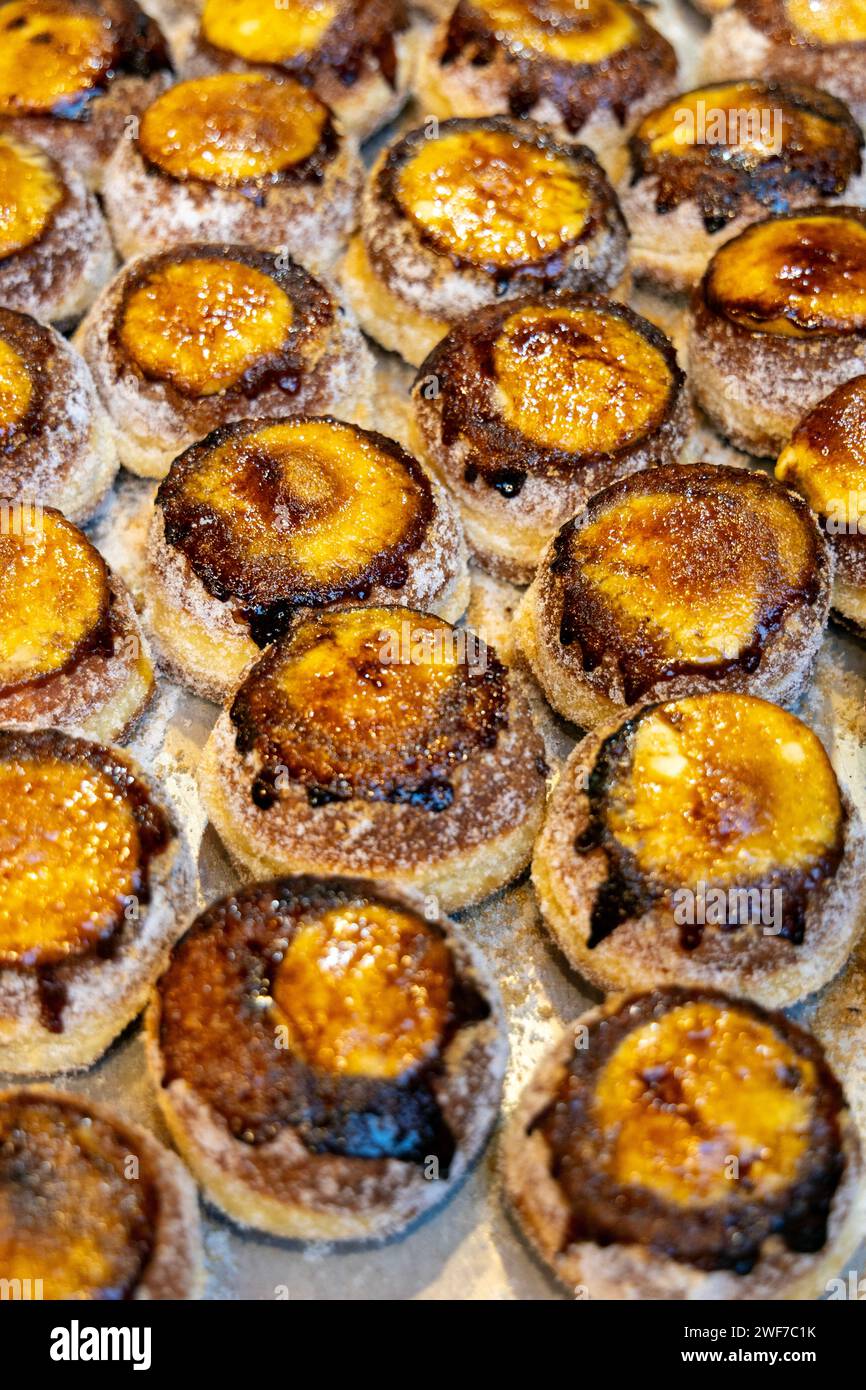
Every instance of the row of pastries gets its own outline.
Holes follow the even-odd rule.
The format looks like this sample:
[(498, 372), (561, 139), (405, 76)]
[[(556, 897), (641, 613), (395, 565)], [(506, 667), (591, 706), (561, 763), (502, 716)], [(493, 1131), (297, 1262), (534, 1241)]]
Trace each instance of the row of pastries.
[[(47, 1297), (196, 1297), (203, 1286), (196, 1189), (240, 1226), (291, 1239), (338, 1241), (394, 1237), (442, 1203), (482, 1152), (498, 1116), (509, 1042), (498, 982), (463, 913), (529, 872), (545, 927), (567, 966), (606, 996), (548, 1054), (503, 1127), (500, 1168), (510, 1207), (529, 1242), (566, 1288), (605, 1298), (819, 1297), (864, 1235), (866, 1174), (850, 1105), (817, 1040), (784, 1014), (839, 974), (862, 930), (866, 839), (860, 813), (818, 735), (797, 713), (831, 620), (866, 632), (866, 566), (860, 521), (866, 388), (866, 218), (860, 185), (866, 88), (866, 17), (856, 1), (740, 0), (715, 16), (700, 59), (707, 86), (678, 96), (676, 52), (643, 11), (621, 0), (477, 0), (410, 8), (390, 0), (160, 0), (151, 18), (130, 0), (2, 0), (0, 35), (0, 1071), (16, 1083), (0, 1094), (0, 1277), (44, 1282)], [(126, 749), (167, 680), (220, 706), (196, 772), (201, 801), (243, 885), (196, 915), (196, 870), (184, 819), (162, 782)], [(179, 1158), (141, 1127), (41, 1079), (91, 1067), (141, 1013), (150, 1080)], [(124, 583), (92, 540), (121, 467), (147, 482), (145, 539)], [(518, 589), (508, 641), (498, 652), (466, 623), (475, 571)], [(684, 322), (676, 341), (627, 302), (635, 285), (663, 293)], [(707, 420), (751, 465), (684, 462)], [(413, 96), (415, 107), (368, 167), (359, 147)], [(543, 737), (555, 714), (580, 738), (562, 767)], [(411, 384), (405, 399), (384, 388), (383, 352), (397, 355)]]

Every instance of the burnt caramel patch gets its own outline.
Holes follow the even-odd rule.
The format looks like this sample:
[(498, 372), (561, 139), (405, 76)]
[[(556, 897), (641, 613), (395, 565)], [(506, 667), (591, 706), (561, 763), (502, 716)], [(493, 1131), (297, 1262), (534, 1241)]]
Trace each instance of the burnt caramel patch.
[(754, 224), (716, 251), (703, 280), (704, 301), (710, 310), (749, 331), (801, 338), (863, 333), (866, 328), (866, 212), (858, 207), (812, 208)]
[(635, 703), (656, 684), (685, 674), (720, 681), (733, 672), (755, 672), (775, 635), (795, 608), (816, 603), (829, 562), (805, 503), (760, 473), (699, 464), (663, 466), (637, 474), (601, 491), (556, 536), (549, 571), (561, 645), (572, 650), (587, 674), (612, 659), (626, 704)]
[(218, 395), (228, 402), (249, 400), (275, 384), (288, 394), (296, 394), (304, 381), (306, 356), (319, 344), (335, 319), (335, 304), (325, 287), (292, 262), (282, 266), (275, 257), (238, 245), (192, 244), (142, 260), (126, 278), (109, 339), (121, 360), (147, 380), (159, 381), (180, 402)]
[(61, 1032), (66, 966), (94, 954), (111, 955), (126, 925), (138, 921), (138, 908), (149, 901), (151, 860), (166, 850), (174, 834), (169, 818), (116, 751), (51, 730), (32, 732), (0, 731), (0, 853), (4, 867), (4, 889), (0, 913), (0, 966), (37, 971), (42, 985), (44, 1024), (52, 1031)]
[(456, 769), (482, 751), (495, 746), (499, 731), (507, 725), (507, 673), (490, 648), (441, 619), (406, 608), (377, 608), (325, 612), (299, 618), (286, 636), (269, 649), (243, 682), (229, 709), (240, 754), (253, 754), (257, 768), (250, 791), (257, 805), (265, 810), (278, 798), (281, 782), (301, 783), (312, 806), (352, 799), (410, 804), (433, 813), (446, 810), (454, 798), (451, 780)]
[(398, 63), (395, 39), (410, 26), (405, 0), (330, 0), (323, 5), (306, 0), (284, 7), (274, 5), (272, 0), (205, 0), (197, 42), (209, 59), (217, 64), (239, 58), (249, 65), (259, 65), (290, 73), (309, 85), (325, 74), (351, 90), (368, 70), (379, 74), (392, 89), (396, 89)]
[(503, 58), (510, 74), (508, 97), (510, 113), (525, 118), (542, 99), (552, 102), (568, 132), (578, 132), (595, 110), (609, 109), (623, 125), (631, 106), (642, 98), (661, 77), (675, 77), (677, 64), (674, 48), (650, 25), (637, 7), (621, 0), (593, 0), (581, 7), (558, 0), (459, 0), (449, 20), (440, 62), (446, 68), (460, 61), (481, 68)]
[(645, 117), (630, 141), (633, 184), (649, 176), (657, 179), (655, 211), (662, 216), (688, 201), (694, 202), (710, 234), (719, 230), (739, 215), (744, 198), (753, 198), (774, 213), (788, 212), (792, 196), (807, 190), (824, 199), (841, 196), (851, 178), (860, 171), (863, 135), (846, 106), (825, 92), (794, 83), (743, 81), (703, 87), (683, 94)]
[(685, 379), (670, 343), (658, 329), (625, 307), (602, 298), (561, 291), (486, 307), (457, 324), (421, 365), (414, 384), (415, 396), (422, 400), (429, 381), (436, 381), (443, 444), (448, 448), (460, 439), (467, 447), (466, 481), (479, 477), (507, 496), (518, 496), (528, 475), (568, 479), (589, 465), (623, 456), (658, 431), (673, 414)]
[[(736, 908), (717, 924), (690, 922), (679, 927), (682, 950), (699, 949), (706, 930), (740, 931), (753, 922), (754, 893), (778, 893), (781, 907), (778, 936), (799, 945), (804, 939), (806, 914), (814, 893), (834, 875), (842, 859), (846, 819), (838, 784), (827, 754), (814, 733), (792, 715), (758, 698), (725, 692), (649, 706), (607, 737), (599, 750), (588, 781), (589, 821), (574, 847), (579, 856), (603, 850), (608, 868), (593, 903), (588, 946), (596, 947), (622, 923), (664, 903), (671, 909), (679, 889), (697, 894), (700, 885), (737, 893)], [(809, 798), (802, 797), (802, 786), (809, 785)]]
[(157, 492), (168, 543), (181, 551), (210, 594), (227, 603), (248, 623), (253, 639), (262, 647), (283, 632), (300, 607), (329, 605), (350, 599), (363, 601), (376, 586), (399, 590), (408, 580), (411, 557), (424, 542), (434, 515), (433, 491), (424, 470), (398, 444), (378, 434), (326, 418), (294, 418), (251, 426), (245, 423), (223, 427), (177, 459)]
[(551, 1171), (569, 1205), (570, 1217), (565, 1243), (634, 1244), (703, 1270), (730, 1270), (744, 1276), (757, 1264), (767, 1238), (778, 1235), (792, 1252), (813, 1253), (824, 1248), (832, 1200), (844, 1173), (840, 1120), (846, 1101), (817, 1041), (782, 1016), (713, 992), (667, 988), (627, 999), (616, 1012), (590, 1025), (587, 1046), (574, 1048), (553, 1101), (530, 1125), (547, 1143)]
[(58, 212), (67, 200), (68, 192), (56, 163), (39, 148), (5, 135), (0, 135), (0, 263), (38, 243), (50, 228)]
[(738, 0), (738, 6), (751, 25), (767, 35), (773, 42), (798, 49), (820, 48), (863, 43), (866, 39), (866, 9), (861, 0), (806, 0)]
[(290, 1127), (310, 1153), (421, 1164), (434, 1155), (445, 1177), (456, 1146), (436, 1094), (447, 1048), (458, 1031), (488, 1017), (489, 1005), (472, 982), (460, 976), (441, 928), (356, 880), (296, 878), (252, 885), (202, 913), (178, 947), (158, 987), (164, 1086), (181, 1079), (224, 1120), (231, 1134), (248, 1145), (263, 1145)]
[[(84, 1299), (131, 1299), (152, 1255), (158, 1200), (152, 1176), (132, 1147), (131, 1137), (104, 1119), (89, 1112), (85, 1103), (71, 1097), (19, 1090), (0, 1096), (0, 1264), (4, 1279), (42, 1282), (42, 1297), (53, 1300)], [(135, 1180), (127, 1176), (130, 1156), (138, 1159)]]
[(859, 375), (840, 385), (806, 415), (794, 431), (790, 442), (781, 453), (775, 471), (777, 479), (796, 489), (818, 515), (829, 538), (859, 534), (866, 500), (866, 375)]
[(139, 150), (148, 167), (179, 182), (196, 182), (242, 193), (261, 206), (266, 201), (267, 189), (282, 183), (320, 183), (339, 144), (330, 111), (314, 94), (292, 79), (278, 80), (252, 73), (224, 73), (180, 83), (168, 89), (151, 104), (140, 121)]
[(26, 0), (4, 0), (0, 5), (0, 116), (52, 116), (69, 121), (89, 119), (92, 100), (105, 92), (117, 77), (125, 75), (144, 77), (172, 69), (166, 44), (158, 25), (132, 0)]

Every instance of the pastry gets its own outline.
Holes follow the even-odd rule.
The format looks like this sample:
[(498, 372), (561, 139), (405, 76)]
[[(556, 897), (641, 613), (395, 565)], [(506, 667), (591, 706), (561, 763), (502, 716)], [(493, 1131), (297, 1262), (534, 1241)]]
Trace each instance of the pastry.
[(171, 947), (184, 929), (184, 915), (193, 903), (192, 867), (186, 846), (164, 807), (164, 798), (124, 754), (104, 745), (73, 738), (54, 729), (42, 730), (0, 729), (0, 854), (4, 867), (0, 909), (0, 1072), (25, 1076), (88, 1068), (139, 1013)]
[(533, 877), (546, 923), (572, 965), (604, 991), (674, 984), (725, 989), (772, 1007), (789, 1006), (825, 985), (845, 963), (864, 922), (859, 886), (866, 868), (866, 837), (857, 811), (838, 783), (827, 753), (814, 733), (791, 713), (754, 696), (721, 691), (642, 706), (605, 723), (575, 748), (554, 791), (534, 854)]
[(43, 1086), (26, 1086), (0, 1092), (0, 1267), (14, 1297), (35, 1300), (187, 1300), (200, 1297), (204, 1282), (198, 1202), (195, 1186), (179, 1159), (143, 1129), (91, 1100)]
[(130, 594), (83, 533), (54, 509), (37, 507), (30, 512), (6, 512), (6, 525), (0, 529), (0, 725), (21, 724), (59, 728), (105, 742), (123, 742), (151, 699), (155, 684), (148, 645), (141, 631)]
[(72, 169), (62, 172), (59, 164), (36, 145), (23, 143), (18, 137), (0, 129), (0, 305), (26, 313), (64, 329), (75, 324), (113, 272), (115, 261), (110, 235), (95, 198)]
[(826, 93), (794, 82), (783, 84), (756, 80), (721, 83), (684, 93), (645, 116), (630, 140), (631, 180), (619, 196), (631, 232), (630, 262), (637, 275), (664, 291), (689, 291), (700, 280), (714, 252), (752, 222), (825, 200), (842, 198), (861, 169), (862, 133), (845, 105)]
[(120, 461), (134, 474), (164, 478), (173, 459), (191, 444), (226, 423), (242, 419), (256, 420), (289, 414), (331, 412), (350, 419), (369, 411), (374, 387), (373, 359), (354, 321), (325, 286), (287, 258), (241, 246), (190, 244), (130, 262), (106, 289), (78, 331), (76, 343), (91, 368), (98, 392), (109, 415)]
[(866, 369), (866, 211), (859, 207), (814, 207), (754, 224), (716, 252), (693, 298), (689, 329), (688, 366), (695, 397), (714, 425), (737, 447), (757, 455), (777, 456), (802, 415), (837, 385)]
[(120, 141), (105, 172), (103, 196), (115, 244), (125, 258), (192, 240), (244, 243), (284, 251), (313, 269), (327, 269), (344, 250), (347, 238), (356, 225), (363, 170), (353, 145), (340, 137), (328, 107), (291, 77), (280, 80), (256, 73), (225, 73), (177, 84), (160, 95), (143, 113), (136, 137)]
[(361, 233), (352, 240), (343, 268), (342, 283), (364, 329), (383, 346), (417, 367), (456, 320), (497, 300), (556, 287), (580, 291), (609, 291), (620, 283), (626, 268), (626, 229), (613, 191), (591, 153), (532, 123), (494, 117), (478, 120), (449, 120), (432, 132), (427, 126), (410, 131), (384, 150), (371, 171), (363, 200)]
[(159, 1103), (174, 1140), (210, 1201), (238, 1223), (285, 1238), (332, 1241), (381, 1239), (397, 1233), (446, 1199), (481, 1152), (496, 1116), (507, 1049), (499, 997), (481, 957), (448, 920), (393, 889), (357, 880), (301, 877), (254, 884), (210, 906), (176, 948), (147, 1015), (148, 1057)]
[(550, 1270), (581, 1299), (725, 1300), (816, 1299), (859, 1245), (865, 1214), (863, 1168), (859, 1139), (843, 1093), (818, 1041), (784, 1017), (720, 993), (669, 988), (611, 999), (578, 1019), (540, 1064), (513, 1113), (506, 1133), (503, 1166), (506, 1191), (521, 1228)]
[(247, 675), (210, 735), (199, 768), (199, 785), (209, 818), (234, 859), (256, 878), (275, 873), (353, 874), (392, 880), (437, 896), (445, 912), (475, 903), (515, 878), (527, 866), (543, 810), (546, 771), (542, 746), (521, 687), (479, 637), (431, 615), (396, 606), (301, 614), (285, 637), (271, 646)]
[(143, 108), (171, 79), (171, 64), (163, 33), (134, 0), (0, 0), (0, 121), (19, 138), (39, 144), (67, 171), (77, 170), (91, 189), (99, 186), (105, 162), (121, 136), (128, 135)]
[(147, 588), (150, 623), (159, 638), (163, 657), (178, 679), (203, 696), (220, 701), (233, 691), (245, 669), (269, 642), (286, 630), (298, 608), (403, 602), (457, 622), (469, 600), (469, 580), (460, 520), (447, 495), (398, 444), (380, 435), (328, 418), (293, 417), (283, 421), (225, 426), (178, 457), (159, 489), (149, 535)]
[(421, 109), (439, 118), (505, 113), (518, 117), (530, 116), (590, 145), (615, 178), (625, 135), (640, 115), (674, 91), (678, 60), (670, 43), (648, 21), (640, 7), (621, 0), (475, 0), (459, 0), (443, 20), (419, 64), (417, 87)]
[(478, 562), (489, 571), (517, 583), (529, 583), (547, 543), (565, 521), (584, 506), (590, 495), (619, 477), (654, 464), (675, 462), (685, 440), (690, 413), (674, 350), (661, 331), (623, 306), (601, 298), (561, 290), (488, 306), (458, 323), (420, 366), (413, 390), (414, 418), (418, 453), (459, 501), (470, 546)]
[(862, 126), (866, 115), (866, 7), (861, 0), (735, 0), (715, 20), (701, 52), (701, 71), (707, 80), (754, 75), (776, 79), (804, 81), (825, 89), (847, 103)]
[(553, 539), (515, 617), (515, 637), (554, 709), (583, 728), (591, 728), (630, 704), (719, 689), (749, 692), (782, 703), (794, 703), (808, 681), (827, 618), (833, 569), (832, 556), (806, 504), (764, 475), (743, 469), (698, 464), (665, 466), (635, 474), (600, 491)]
[(397, 115), (407, 99), (422, 36), (417, 26), (410, 26), (405, 0), (292, 0), (292, 4), (275, 4), (273, 0), (205, 0), (199, 17), (187, 26), (177, 42), (184, 74), (193, 75), (226, 70), (261, 70), (292, 76), (314, 91), (335, 112), (343, 129), (363, 140)]
[(82, 522), (92, 516), (111, 487), (119, 464), (106, 412), (97, 396), (87, 364), (56, 331), (23, 314), (0, 307), (0, 496), (8, 504), (28, 507), (35, 503), (58, 507), (71, 521)]
[(866, 435), (866, 375), (857, 376), (837, 388), (802, 418), (776, 464), (776, 477), (804, 496), (817, 517), (835, 557), (835, 570), (831, 600), (833, 616), (861, 636), (866, 634)]

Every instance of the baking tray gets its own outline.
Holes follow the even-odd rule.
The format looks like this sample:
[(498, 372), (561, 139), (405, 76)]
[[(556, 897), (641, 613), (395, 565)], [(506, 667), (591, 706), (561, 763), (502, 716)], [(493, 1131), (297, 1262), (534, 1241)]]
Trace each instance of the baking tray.
[[(209, 1299), (542, 1300), (565, 1297), (529, 1252), (505, 1211), (497, 1178), (497, 1133), (453, 1199), (402, 1237), (383, 1245), (342, 1248), (284, 1242), (241, 1232), (206, 1208), (203, 1225)], [(458, 916), (464, 929), (482, 949), (502, 990), (509, 1028), (510, 1060), (504, 1087), (503, 1114), (512, 1107), (538, 1060), (570, 1020), (598, 998), (570, 968), (541, 926), (531, 886), (525, 880)], [(198, 860), (198, 908), (237, 886), (238, 880), (204, 814), (194, 780), (199, 753), (217, 714), (217, 707), (189, 695), (162, 676), (154, 704), (128, 747), (136, 758), (165, 782)], [(831, 627), (819, 654), (815, 679), (798, 711), (825, 741), (841, 781), (866, 816), (866, 648)], [(819, 1033), (846, 1087), (861, 1129), (866, 1130), (866, 952), (860, 951), (835, 983), (792, 1014)], [(54, 1078), (54, 1083), (106, 1103), (168, 1142), (145, 1069), (139, 1024), (132, 1025), (97, 1066), (82, 1074)], [(123, 475), (89, 533), (110, 564), (140, 593), (144, 532), (156, 484)], [(520, 591), (475, 572), (468, 620), (508, 660), (511, 615)], [(662, 0), (650, 16), (679, 50), (683, 88), (693, 83), (695, 52), (704, 21), (675, 0)], [(400, 435), (410, 374), (393, 358), (380, 357), (381, 406)], [(554, 774), (573, 744), (573, 733), (550, 712), (537, 690), (529, 686)], [(747, 463), (700, 422), (685, 457), (723, 463)], [(636, 294), (633, 306), (658, 322), (681, 348), (681, 311), (660, 300)], [(864, 1251), (852, 1264), (860, 1273)]]

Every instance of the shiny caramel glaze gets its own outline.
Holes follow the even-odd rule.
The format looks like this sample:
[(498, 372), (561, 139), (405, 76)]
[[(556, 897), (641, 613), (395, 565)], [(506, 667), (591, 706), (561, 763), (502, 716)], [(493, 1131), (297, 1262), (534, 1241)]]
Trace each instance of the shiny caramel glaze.
[(0, 448), (7, 449), (16, 437), (21, 438), (23, 426), (31, 415), (34, 395), (34, 383), (26, 359), (16, 347), (4, 337), (0, 337)]
[[(118, 932), (123, 928), (130, 901), (148, 902), (150, 860), (166, 848), (174, 832), (163, 810), (153, 802), (147, 789), (116, 751), (51, 730), (34, 732), (0, 730), (0, 857), (3, 891), (0, 901), (0, 965), (42, 969), (98, 952), (108, 953)], [(61, 1010), (50, 990), (54, 980), (41, 975), (46, 1026), (62, 1032)]]
[(624, 453), (655, 432), (673, 413), (684, 379), (671, 344), (658, 329), (625, 307), (602, 298), (561, 291), (486, 307), (459, 323), (425, 360), (416, 377), (415, 390), (422, 393), (431, 378), (437, 381), (443, 443), (449, 447), (459, 439), (467, 445), (466, 480), (472, 483), (478, 475), (507, 498), (519, 495), (528, 475), (569, 478), (582, 466)]
[(246, 399), (276, 382), (289, 394), (300, 387), (305, 353), (315, 348), (333, 322), (334, 305), (326, 289), (292, 262), (280, 269), (274, 257), (242, 246), (192, 244), (139, 261), (126, 282), (110, 337), (117, 351), (147, 379), (163, 382), (184, 399), (233, 394)]
[(0, 534), (0, 697), (73, 670), (83, 657), (98, 652), (109, 656), (113, 649), (110, 606), (109, 572), (102, 558), (81, 531), (52, 508), (42, 508), (38, 526), (26, 529), (5, 528)]
[(470, 268), (490, 274), (501, 291), (525, 280), (527, 288), (552, 284), (561, 272), (565, 258), (594, 235), (605, 221), (621, 224), (622, 220), (600, 168), (586, 149), (558, 141), (549, 132), (534, 124), (521, 124), (502, 116), (479, 119), (456, 118), (440, 123), (437, 136), (429, 139), (425, 127), (417, 128), (392, 145), (376, 177), (378, 196), (409, 221), (424, 244), (459, 268)]
[(647, 115), (631, 138), (632, 184), (650, 176), (657, 178), (655, 209), (661, 216), (687, 201), (694, 201), (709, 233), (718, 231), (737, 216), (745, 198), (751, 198), (776, 213), (789, 211), (790, 196), (808, 189), (822, 199), (841, 196), (851, 177), (860, 171), (863, 135), (846, 106), (825, 92), (798, 83), (783, 84), (753, 79), (698, 88), (680, 95)]
[(828, 526), (829, 533), (858, 534), (866, 502), (866, 375), (860, 375), (840, 385), (826, 397), (800, 422), (778, 460), (775, 471), (777, 479), (796, 489)]
[(127, 74), (144, 77), (171, 67), (165, 42), (157, 24), (132, 0), (4, 0), (0, 5), (0, 116), (51, 115), (68, 120), (88, 118), (91, 100), (106, 90), (116, 77)]
[(594, 495), (584, 512), (563, 527), (555, 540), (551, 568), (560, 620), (560, 642), (579, 651), (584, 671), (591, 672), (608, 656), (615, 656), (627, 703), (632, 703), (659, 681), (688, 673), (719, 679), (738, 667), (748, 673), (758, 669), (766, 646), (795, 607), (816, 602), (828, 561), (805, 503), (759, 472), (699, 464), (659, 467), (631, 476)]
[(862, 43), (866, 40), (866, 5), (863, 0), (737, 0), (737, 4), (752, 25), (778, 43), (798, 48), (810, 48)]
[[(44, 1299), (131, 1299), (151, 1256), (158, 1199), (152, 1176), (132, 1146), (131, 1136), (103, 1118), (90, 1113), (84, 1102), (72, 1097), (23, 1090), (5, 1094), (0, 1100), (0, 1267), (3, 1279), (41, 1281)], [(137, 1159), (133, 1178), (129, 1159)]]
[(707, 308), (748, 331), (800, 338), (859, 333), (866, 331), (866, 211), (854, 207), (812, 208), (754, 224), (716, 251), (704, 277), (702, 291)]
[(10, 136), (0, 134), (0, 261), (36, 243), (46, 232), (67, 196), (58, 166), (37, 147), (23, 143)]
[(290, 1127), (310, 1153), (329, 1153), (367, 1159), (397, 1159), (418, 1165), (435, 1155), (445, 1176), (456, 1145), (438, 1105), (436, 1087), (446, 1049), (459, 1030), (489, 1016), (489, 1005), (472, 982), (459, 976), (443, 929), (367, 883), (348, 879), (287, 878), (250, 886), (216, 903), (200, 916), (178, 946), (158, 988), (160, 1006), (159, 1037), (165, 1087), (179, 1079), (223, 1118), (231, 1134), (249, 1145), (262, 1145)]
[(526, 116), (542, 98), (555, 104), (568, 131), (577, 131), (596, 109), (607, 108), (623, 123), (628, 109), (663, 75), (675, 76), (677, 63), (674, 49), (646, 20), (638, 7), (620, 0), (590, 0), (578, 7), (572, 0), (459, 0), (450, 18), (440, 61), (445, 67), (459, 61), (483, 68), (504, 53), (510, 77), (508, 98), (512, 116)]
[(275, 5), (272, 0), (205, 0), (198, 41), (212, 60), (239, 58), (252, 65), (263, 65), (298, 75), (309, 83), (327, 72), (349, 89), (356, 84), (366, 69), (372, 66), (393, 89), (396, 85), (397, 61), (395, 38), (409, 26), (405, 0), (293, 0), (292, 5)]
[(499, 730), (507, 724), (507, 674), (493, 652), (479, 643), (476, 654), (447, 621), (403, 607), (373, 607), (301, 615), (285, 637), (267, 651), (241, 685), (229, 709), (239, 752), (253, 755), (258, 769), (250, 791), (254, 801), (264, 810), (278, 798), (282, 779), (303, 785), (312, 806), (338, 800), (361, 799), (406, 803), (434, 812), (446, 810), (454, 797), (450, 779), (455, 769), (480, 751), (495, 746)]
[[(841, 860), (846, 818), (836, 777), (822, 744), (810, 729), (780, 707), (748, 695), (719, 692), (647, 707), (603, 741), (589, 779), (590, 821), (575, 847), (580, 855), (604, 848), (608, 874), (598, 891), (591, 916), (590, 948), (599, 945), (623, 920), (639, 917), (681, 888), (696, 893), (700, 884), (715, 888), (780, 890), (782, 907), (781, 936), (798, 944), (803, 940), (806, 910), (813, 891), (834, 874)], [(700, 946), (705, 927), (691, 923), (680, 930), (683, 949)], [(719, 929), (735, 931), (746, 923), (729, 922)]]
[(586, 1045), (575, 1047), (553, 1100), (530, 1126), (546, 1140), (551, 1171), (571, 1209), (564, 1245), (584, 1241), (642, 1245), (655, 1254), (708, 1270), (728, 1269), (744, 1275), (754, 1267), (769, 1236), (780, 1236), (790, 1251), (812, 1253), (825, 1246), (830, 1206), (844, 1171), (840, 1123), (845, 1099), (817, 1041), (781, 1016), (714, 992), (668, 988), (629, 998), (590, 1025)]
[(366, 598), (373, 586), (401, 589), (408, 578), (410, 557), (424, 542), (435, 512), (430, 481), (415, 460), (391, 439), (329, 418), (291, 417), (285, 420), (224, 426), (177, 458), (157, 494), (168, 543), (181, 550), (210, 594), (232, 604), (262, 647), (283, 632), (298, 608)]
[(150, 104), (140, 122), (139, 149), (146, 164), (179, 181), (198, 181), (224, 189), (238, 189), (255, 199), (263, 199), (265, 189), (279, 182), (322, 179), (325, 166), (337, 150), (336, 132), (328, 109), (317, 97), (292, 79), (277, 80), (254, 73), (224, 73), (176, 84)]

